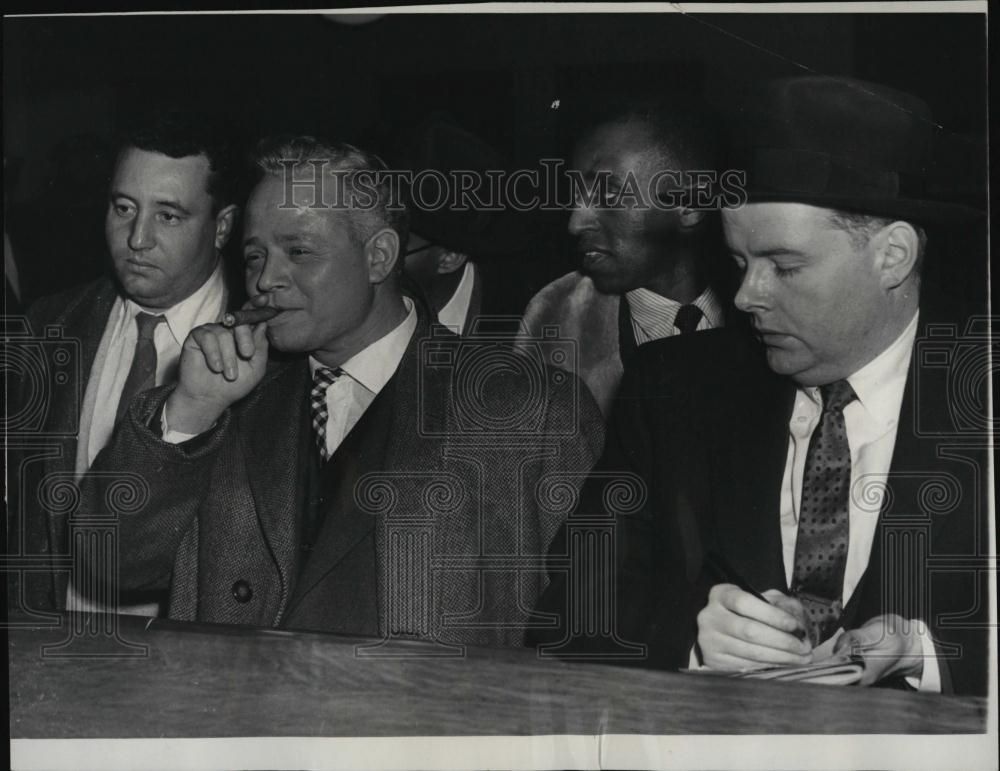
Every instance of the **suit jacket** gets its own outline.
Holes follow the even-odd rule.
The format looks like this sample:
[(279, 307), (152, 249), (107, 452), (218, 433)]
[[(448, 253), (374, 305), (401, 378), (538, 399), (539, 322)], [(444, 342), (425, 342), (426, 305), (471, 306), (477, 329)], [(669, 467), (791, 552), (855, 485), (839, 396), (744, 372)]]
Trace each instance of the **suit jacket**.
[[(24, 376), (9, 378), (11, 415), (23, 411), (32, 418), (24, 422), (23, 429), (8, 432), (9, 463), (12, 470), (8, 518), (8, 553), (18, 554), (29, 572), (14, 570), (8, 573), (9, 606), (27, 611), (64, 608), (69, 572), (70, 551), (66, 531), (69, 501), (64, 494), (72, 484), (75, 470), (81, 410), (94, 363), (118, 290), (111, 278), (103, 277), (88, 284), (41, 298), (32, 304), (16, 335), (9, 327), (9, 345), (21, 347), (37, 362), (24, 370)], [(239, 307), (243, 291), (228, 281), (228, 306)]]
[[(464, 368), (485, 350), (438, 331), (429, 337), (427, 322), (421, 320), (395, 375), (346, 440), (354, 449), (343, 455), (334, 505), (306, 563), (300, 556), (302, 514), (310, 504), (308, 471), (316, 454), (309, 416), (310, 373), (304, 356), (272, 364), (260, 385), (225, 413), (211, 431), (183, 445), (169, 445), (157, 437), (158, 416), (171, 387), (150, 391), (134, 400), (129, 416), (81, 486), (81, 516), (95, 518), (112, 506), (114, 481), (101, 474), (131, 472), (144, 478), (142, 499), (119, 518), (120, 586), (128, 590), (170, 587), (170, 618), (269, 626), (293, 626), (356, 634), (406, 634), (449, 641), (504, 645), (521, 643), (530, 611), (545, 582), (544, 557), (547, 544), (568, 511), (539, 497), (545, 482), (579, 485), (596, 457), (602, 437), (599, 412), (577, 380), (551, 375), (540, 393), (524, 378), (503, 373), (477, 390), (463, 389)], [(499, 432), (490, 416), (526, 416)]]
[[(795, 384), (769, 371), (760, 346), (742, 329), (722, 329), (652, 342), (641, 348), (623, 385), (602, 458), (582, 492), (581, 504), (567, 525), (589, 519), (613, 525), (617, 566), (582, 578), (563, 568), (546, 593), (540, 609), (566, 617), (566, 581), (612, 582), (617, 603), (614, 640), (570, 636), (564, 626), (533, 637), (533, 643), (561, 644), (560, 649), (587, 656), (627, 641), (647, 646), (637, 663), (664, 668), (685, 667), (697, 632), (696, 614), (706, 603), (709, 586), (726, 580), (703, 569), (704, 555), (713, 551), (757, 589), (776, 588), (788, 593), (782, 556), (779, 510)], [(985, 489), (985, 418), (968, 389), (984, 373), (983, 341), (964, 317), (928, 302), (922, 305), (918, 335), (908, 375), (887, 488), (867, 569), (845, 609), (841, 624), (850, 629), (883, 612), (926, 621), (938, 648), (944, 682), (949, 679), (958, 693), (986, 693), (986, 568), (989, 551)], [(624, 508), (609, 504), (604, 491), (616, 474), (635, 481), (642, 503)], [(552, 544), (553, 565), (565, 565), (568, 548), (565, 529)]]
[[(524, 313), (523, 324), (530, 338), (543, 336), (543, 329), (548, 326), (558, 327), (561, 337), (579, 340), (577, 373), (588, 386), (605, 416), (609, 415), (626, 367), (637, 347), (627, 300), (621, 295), (604, 294), (597, 290), (591, 278), (577, 271), (565, 275), (546, 286), (530, 301)], [(727, 301), (725, 308), (727, 325), (741, 317)]]
[[(90, 373), (117, 291), (111, 279), (103, 278), (81, 287), (37, 300), (29, 309), (23, 326), (7, 343), (40, 354), (37, 365), (10, 379), (11, 414), (31, 413), (33, 403), (41, 407), (37, 414), (23, 425), (23, 431), (7, 434), (11, 485), (8, 506), (8, 553), (20, 555), (29, 572), (8, 572), (9, 606), (29, 612), (63, 608), (68, 577), (67, 511), (55, 501), (48, 505), (38, 499), (45, 489), (66, 490), (71, 485), (75, 468), (80, 412)], [(37, 366), (50, 367), (55, 371), (41, 370), (41, 378), (34, 370)]]

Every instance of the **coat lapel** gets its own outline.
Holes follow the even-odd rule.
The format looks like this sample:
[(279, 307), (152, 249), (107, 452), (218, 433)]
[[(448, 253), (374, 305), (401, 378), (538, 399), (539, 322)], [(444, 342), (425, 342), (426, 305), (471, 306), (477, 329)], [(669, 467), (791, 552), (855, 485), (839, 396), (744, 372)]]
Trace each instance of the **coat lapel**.
[(377, 634), (378, 619), (382, 617), (382, 589), (379, 585), (380, 567), (379, 537), (374, 532), (386, 512), (365, 510), (358, 506), (357, 484), (367, 475), (394, 469), (412, 470), (414, 459), (420, 457), (407, 448), (407, 442), (419, 436), (415, 421), (420, 347), (430, 328), (422, 316), (397, 371), (368, 408), (320, 474), (335, 475), (326, 480), (328, 490), (324, 520), (313, 548), (297, 579), (292, 606), (288, 610), (289, 625), (317, 628), (317, 618), (325, 630)]
[[(65, 435), (61, 455), (49, 457), (44, 464), (44, 474), (72, 474), (75, 470), (79, 442), (80, 418), (95, 359), (106, 325), (117, 295), (115, 287), (109, 279), (102, 279), (84, 290), (52, 323), (61, 328), (65, 338), (76, 341), (79, 345), (79, 366), (75, 398), (55, 399), (45, 422), (45, 432)], [(68, 534), (65, 518), (46, 516), (48, 546), (52, 554), (69, 554)], [(62, 608), (65, 600), (69, 575), (62, 571), (54, 571), (51, 586), (53, 607)], [(45, 335), (44, 329), (35, 329), (35, 335)]]
[[(95, 283), (81, 294), (52, 324), (62, 327), (65, 337), (77, 341), (80, 345), (77, 399), (59, 399), (54, 402), (46, 424), (47, 430), (61, 432), (65, 431), (75, 433), (79, 430), (79, 411), (84, 399), (92, 368), (109, 316), (117, 295), (116, 289), (110, 280), (105, 279)], [(65, 460), (67, 465), (65, 470), (71, 471), (75, 462), (76, 444), (75, 438)], [(36, 334), (44, 334), (44, 330), (34, 330)]]
[(309, 369), (305, 359), (278, 366), (256, 393), (236, 415), (238, 434), (242, 439), (248, 482), (262, 530), (277, 564), (282, 580), (282, 599), (286, 600), (294, 567), (300, 509), (304, 503), (308, 468), (305, 454), (310, 440), (308, 399)]
[[(922, 310), (922, 320), (910, 362), (899, 415), (896, 439), (886, 485), (887, 489), (880, 512), (867, 567), (845, 610), (845, 623), (851, 624), (885, 612), (914, 612), (914, 608), (892, 606), (891, 602), (901, 599), (892, 592), (883, 591), (884, 561), (889, 558), (896, 581), (908, 581), (915, 587), (926, 578), (920, 575), (921, 566), (916, 555), (911, 553), (908, 560), (902, 555), (886, 555), (883, 545), (907, 542), (914, 549), (928, 523), (927, 544), (934, 544), (942, 527), (953, 526), (949, 516), (924, 516), (929, 503), (922, 501), (924, 484), (940, 475), (949, 462), (938, 457), (937, 452), (942, 443), (932, 437), (920, 438), (916, 425), (930, 425), (939, 420), (942, 409), (950, 397), (943, 380), (924, 378), (918, 401), (916, 383), (916, 352), (919, 341), (926, 338), (927, 323), (940, 320)], [(914, 576), (902, 577), (901, 571), (908, 568), (918, 572)], [(906, 539), (900, 539), (901, 531), (906, 533)]]
[(725, 560), (758, 589), (779, 588), (787, 590), (782, 554), (780, 526), (780, 489), (787, 457), (789, 421), (794, 402), (795, 387), (789, 380), (764, 372), (736, 381), (745, 383), (741, 390), (748, 398), (729, 401), (732, 411), (726, 411), (726, 422), (718, 426), (716, 431), (718, 463), (713, 463), (713, 489), (717, 491), (715, 509), (718, 548)]
[(463, 325), (460, 334), (464, 336), (473, 333), (474, 322), (483, 314), (483, 278), (481, 270), (478, 266), (474, 272), (473, 285), (469, 305)]
[(359, 510), (355, 500), (355, 489), (358, 481), (366, 474), (384, 468), (385, 447), (390, 431), (395, 377), (381, 391), (335, 453), (318, 473), (328, 478), (317, 481), (317, 488), (326, 486), (325, 515), (315, 543), (298, 579), (296, 590), (297, 598), (306, 594), (321, 581), (330, 580), (331, 574), (345, 558), (375, 528), (376, 518), (369, 513)]

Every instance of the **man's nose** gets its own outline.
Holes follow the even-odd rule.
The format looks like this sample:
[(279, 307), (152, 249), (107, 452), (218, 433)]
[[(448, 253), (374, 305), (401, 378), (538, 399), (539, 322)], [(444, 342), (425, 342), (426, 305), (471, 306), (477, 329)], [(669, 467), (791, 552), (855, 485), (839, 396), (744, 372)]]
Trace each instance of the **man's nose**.
[(769, 301), (769, 291), (766, 274), (762, 267), (749, 266), (744, 273), (742, 281), (733, 302), (740, 311), (749, 312), (766, 308)]
[(275, 291), (288, 285), (287, 274), (284, 262), (278, 258), (273, 256), (268, 256), (264, 261), (263, 266), (255, 281), (257, 291), (262, 293)]
[(586, 203), (578, 202), (572, 206), (568, 225), (568, 230), (569, 234), (575, 237), (588, 230), (593, 229), (596, 222), (592, 206)]
[(129, 248), (136, 252), (150, 249), (155, 243), (153, 227), (148, 217), (141, 214), (137, 214), (132, 223), (128, 239)]

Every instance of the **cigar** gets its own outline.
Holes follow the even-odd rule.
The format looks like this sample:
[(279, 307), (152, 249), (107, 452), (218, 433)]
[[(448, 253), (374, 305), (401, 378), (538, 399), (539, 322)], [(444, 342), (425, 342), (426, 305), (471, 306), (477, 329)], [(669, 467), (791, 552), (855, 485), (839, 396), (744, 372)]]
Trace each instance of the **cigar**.
[(278, 315), (279, 311), (272, 307), (259, 308), (239, 310), (233, 312), (229, 312), (224, 315), (222, 321), (223, 326), (230, 328), (241, 325), (253, 324), (269, 320)]

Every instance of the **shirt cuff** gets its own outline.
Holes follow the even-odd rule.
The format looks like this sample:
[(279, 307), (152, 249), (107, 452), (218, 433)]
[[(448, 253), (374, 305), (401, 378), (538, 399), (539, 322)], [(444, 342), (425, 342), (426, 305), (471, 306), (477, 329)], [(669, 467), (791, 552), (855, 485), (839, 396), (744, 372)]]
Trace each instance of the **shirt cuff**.
[(180, 444), (190, 440), (199, 435), (187, 433), (172, 429), (168, 425), (166, 404), (161, 412), (160, 426), (161, 428), (161, 435), (164, 442), (171, 444)]
[(689, 658), (689, 663), (688, 668), (693, 670), (702, 669), (710, 669), (702, 663), (697, 651), (697, 644), (691, 647)]
[(938, 661), (936, 655), (936, 651), (931, 634), (923, 620), (915, 620), (916, 629), (920, 639), (922, 651), (923, 663), (922, 675), (918, 677), (910, 676), (905, 677), (906, 682), (912, 687), (919, 691), (941, 693), (941, 679)]

